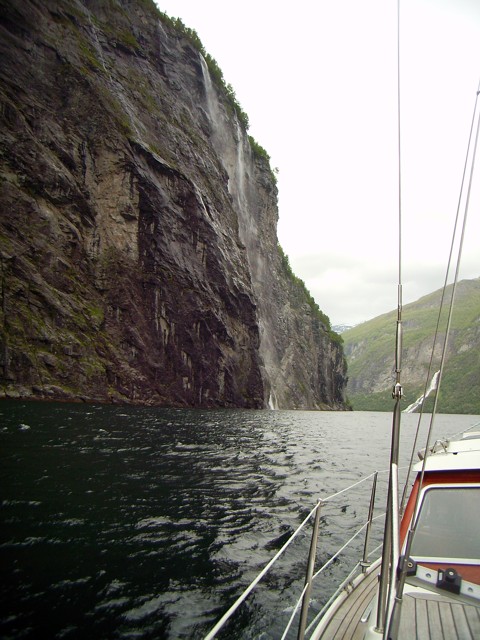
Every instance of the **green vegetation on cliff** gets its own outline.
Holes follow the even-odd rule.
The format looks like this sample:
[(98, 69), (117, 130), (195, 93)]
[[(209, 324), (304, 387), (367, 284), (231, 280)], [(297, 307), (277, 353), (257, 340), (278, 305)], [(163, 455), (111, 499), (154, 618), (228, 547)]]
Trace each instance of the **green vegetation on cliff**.
[[(216, 60), (207, 52), (196, 31), (191, 28), (186, 26), (180, 18), (173, 18), (155, 8), (163, 21), (171, 26), (188, 40), (192, 46), (200, 52), (206, 62), (210, 75), (212, 79), (225, 96), (232, 110), (236, 115), (246, 133), (249, 128), (249, 119), (248, 115), (241, 106), (237, 98), (234, 90), (231, 84), (226, 82), (223, 73)], [(270, 157), (266, 150), (250, 135), (248, 137), (252, 151), (259, 158), (264, 160), (270, 167)], [(275, 171), (270, 168), (273, 180), (277, 182)], [(143, 0), (148, 3), (151, 0)]]
[(278, 244), (278, 251), (280, 256), (283, 269), (285, 273), (292, 283), (299, 291), (312, 311), (314, 315), (325, 328), (332, 341), (340, 345), (344, 344), (341, 336), (332, 330), (329, 317), (321, 310), (313, 297), (307, 288), (303, 280), (296, 276), (292, 270), (288, 257), (283, 250), (280, 244)]

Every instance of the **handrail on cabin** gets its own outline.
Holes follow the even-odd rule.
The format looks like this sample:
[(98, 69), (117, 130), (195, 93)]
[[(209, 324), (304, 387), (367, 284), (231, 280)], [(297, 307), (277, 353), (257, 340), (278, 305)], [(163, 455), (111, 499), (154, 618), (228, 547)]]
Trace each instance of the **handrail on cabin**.
[[(373, 477), (374, 477), (374, 484), (372, 488), (372, 494), (375, 490), (376, 484), (376, 479), (379, 472), (375, 471), (367, 476), (339, 491), (327, 497), (319, 500), (299, 526), (281, 548), (231, 606), (205, 637), (204, 640), (213, 640), (217, 634), (259, 583), (270, 569), (282, 555), (302, 530), (313, 515), (316, 515), (322, 504), (330, 501)], [(360, 528), (311, 578), (306, 583), (289, 622), (286, 631), (288, 630), (310, 583), (334, 561), (340, 554), (363, 530), (367, 530), (364, 554), (362, 562), (367, 561), (368, 557), (367, 549), (369, 532), (372, 521), (379, 517), (383, 517), (384, 513), (373, 519), (373, 502), (371, 498), (368, 519)]]

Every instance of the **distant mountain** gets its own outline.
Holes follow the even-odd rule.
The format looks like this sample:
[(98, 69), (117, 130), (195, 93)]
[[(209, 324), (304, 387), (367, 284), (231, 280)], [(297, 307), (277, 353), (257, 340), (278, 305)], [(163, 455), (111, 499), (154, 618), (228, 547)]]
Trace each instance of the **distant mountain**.
[(335, 333), (340, 334), (344, 333), (344, 332), (353, 328), (353, 326), (352, 325), (348, 325), (343, 324), (339, 325), (336, 325), (332, 327), (332, 329)]
[[(460, 281), (457, 288), (446, 361), (438, 403), (438, 411), (444, 413), (480, 414), (480, 278)], [(392, 410), (391, 392), (394, 382), (394, 364), (395, 334), (397, 311), (394, 310), (357, 326), (343, 333), (344, 349), (348, 364), (348, 375), (347, 396), (355, 410)], [(426, 380), (442, 291), (439, 290), (405, 306), (402, 313), (403, 337), (402, 370), (401, 378), (404, 392), (404, 409), (423, 394)], [(432, 372), (438, 371), (445, 332), (447, 311), (442, 314), (440, 325), (440, 338), (435, 349)], [(446, 301), (451, 299), (452, 285), (447, 288)], [(433, 393), (426, 405), (426, 411), (431, 407)]]

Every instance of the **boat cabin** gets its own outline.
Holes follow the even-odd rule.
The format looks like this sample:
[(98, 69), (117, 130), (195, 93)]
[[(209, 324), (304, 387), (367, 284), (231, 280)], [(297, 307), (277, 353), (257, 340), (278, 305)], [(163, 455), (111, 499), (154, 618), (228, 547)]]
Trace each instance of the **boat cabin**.
[[(402, 547), (405, 554), (406, 539), (418, 499), (417, 515), (415, 522), (415, 531), (408, 559), (412, 564), (407, 575), (416, 575), (431, 583), (434, 578), (436, 588), (480, 598), (480, 433), (470, 433), (460, 440), (439, 442), (434, 445), (426, 458), (424, 451), (419, 454), (422, 459), (415, 467), (417, 475), (403, 518), (400, 533)], [(462, 588), (464, 581), (472, 584)]]

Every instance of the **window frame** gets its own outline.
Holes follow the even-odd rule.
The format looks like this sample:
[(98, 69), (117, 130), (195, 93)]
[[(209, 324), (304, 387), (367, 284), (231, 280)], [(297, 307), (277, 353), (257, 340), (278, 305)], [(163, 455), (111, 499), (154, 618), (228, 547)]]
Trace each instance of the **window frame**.
[[(463, 489), (476, 489), (480, 492), (480, 483), (472, 482), (461, 483), (449, 482), (447, 483), (436, 483), (428, 484), (421, 488), (419, 503), (415, 515), (415, 535), (420, 531), (417, 528), (419, 518), (422, 512), (427, 494), (430, 490)], [(480, 551), (478, 558), (470, 558), (430, 555), (419, 555), (414, 553), (415, 536), (414, 536), (410, 553), (412, 559), (419, 563), (441, 564), (466, 565), (480, 565)]]

